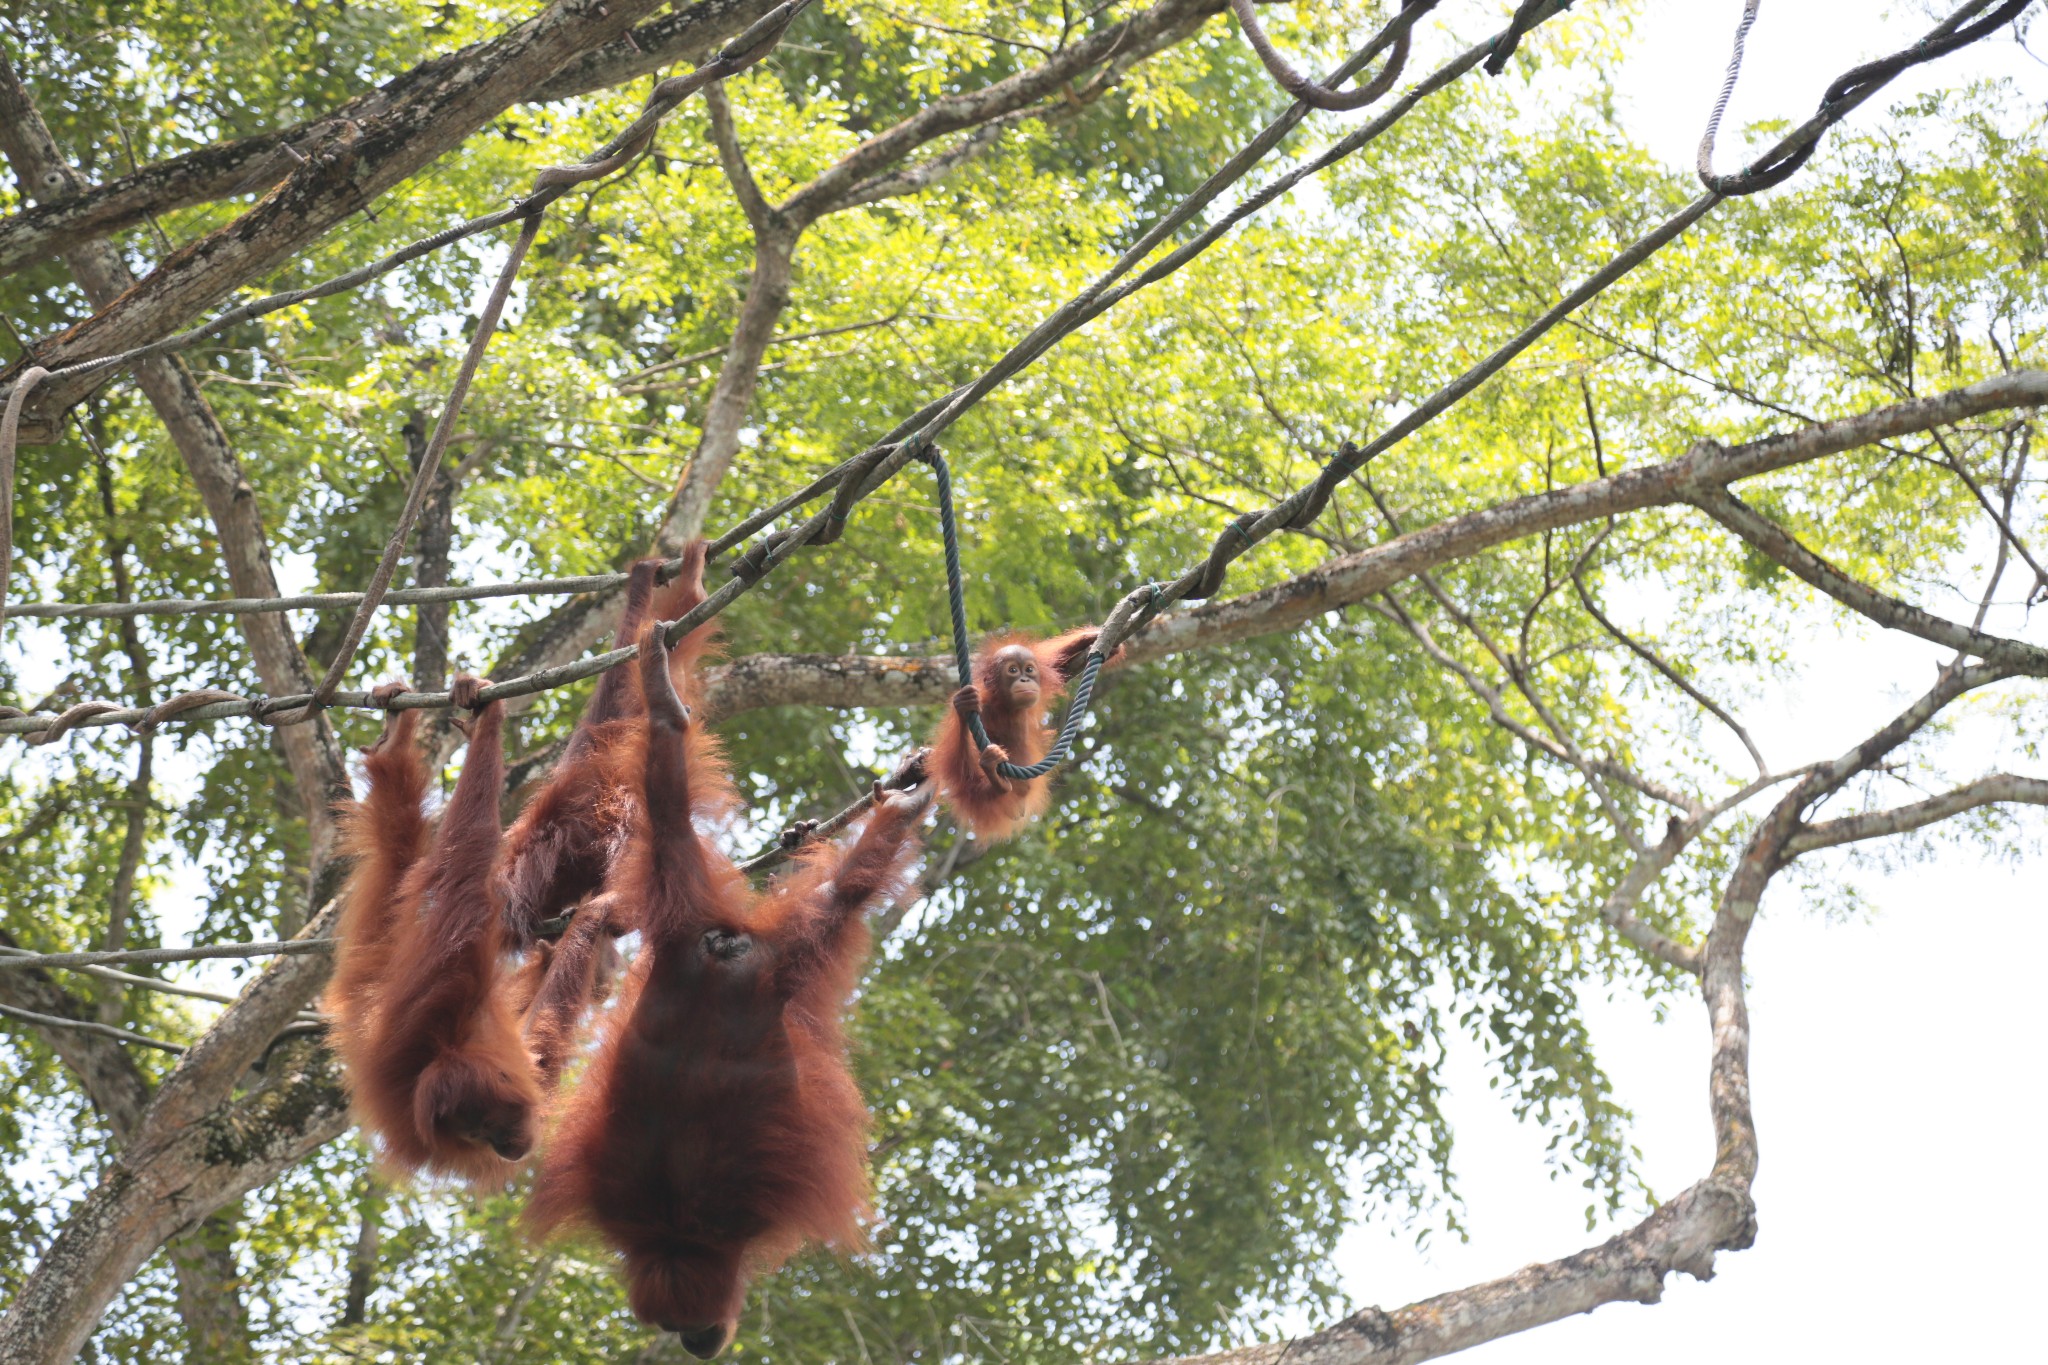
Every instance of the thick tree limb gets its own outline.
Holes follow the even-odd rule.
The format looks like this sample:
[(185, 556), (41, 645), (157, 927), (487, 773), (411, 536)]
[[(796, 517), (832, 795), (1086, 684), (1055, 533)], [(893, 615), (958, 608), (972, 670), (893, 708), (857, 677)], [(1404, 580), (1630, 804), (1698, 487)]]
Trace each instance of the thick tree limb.
[(1710, 1177), (1690, 1187), (1633, 1228), (1597, 1246), (1554, 1261), (1531, 1265), (1509, 1276), (1430, 1298), (1390, 1312), (1371, 1307), (1315, 1334), (1290, 1341), (1249, 1346), (1154, 1365), (1347, 1365), (1406, 1365), (1443, 1356), (1615, 1302), (1657, 1303), (1667, 1274), (1680, 1270), (1699, 1279), (1711, 1278), (1717, 1251), (1746, 1249), (1755, 1237), (1754, 1207), (1745, 1183)]
[(1813, 587), (1882, 626), (1912, 634), (1989, 662), (2008, 662), (2033, 675), (2048, 672), (2048, 649), (1984, 632), (1946, 620), (1858, 582), (1804, 546), (1790, 533), (1723, 489), (1703, 491), (1689, 500), (1745, 541)]
[(64, 190), (0, 220), (0, 275), (10, 274), (36, 262), (140, 224), (155, 216), (276, 183), (296, 164), (283, 148), (321, 140), (316, 128), (325, 120), (213, 144), (148, 166), (94, 187)]
[[(170, 1141), (175, 1133), (202, 1122), (228, 1097), (236, 1083), (325, 984), (332, 970), (332, 954), (326, 951), (276, 956), (194, 1044), (159, 1088), (145, 1118), (144, 1141), (159, 1143)], [(329, 938), (340, 917), (339, 899), (329, 902), (304, 929), (302, 939)]]
[(1786, 841), (1784, 852), (1787, 858), (1838, 845), (1892, 836), (1916, 830), (1986, 805), (2015, 802), (2048, 806), (2048, 780), (2001, 773), (1989, 775), (1928, 799), (1893, 808), (1867, 812), (1809, 825)]
[[(1506, 502), (1436, 523), (1334, 559), (1280, 584), (1154, 620), (1126, 643), (1130, 663), (1152, 662), (1185, 652), (1293, 629), (1325, 613), (1360, 602), (1425, 571), (1534, 534), (1651, 508), (1691, 503), (1732, 483), (1902, 435), (2009, 408), (2048, 404), (2048, 371), (2032, 370), (2000, 375), (1961, 389), (1726, 447), (1703, 441), (1673, 460)], [(756, 654), (707, 672), (711, 707), (724, 716), (765, 706), (889, 707), (938, 704), (955, 684), (949, 657), (896, 657)]]
[[(0, 220), (0, 275), (182, 208), (271, 187), (287, 177), (305, 157), (347, 130), (400, 108), (442, 79), (450, 65), (485, 59), (498, 39), (433, 58), (311, 121), (199, 148), (91, 187), (79, 187)], [(651, 20), (625, 37), (579, 55), (520, 98), (541, 101), (567, 98), (615, 86), (680, 62), (694, 63), (771, 9), (775, 0), (698, 0), (674, 13)]]
[[(474, 131), (576, 56), (621, 37), (630, 26), (659, 6), (662, 0), (613, 0), (597, 6), (557, 0), (540, 14), (490, 43), (423, 65), (410, 77), (407, 98), (368, 118), (348, 120), (265, 198), (235, 221), (180, 249), (130, 291), (36, 349), (38, 361), (51, 368), (156, 340), (219, 301), (234, 289), (283, 265), (311, 242), (469, 137)], [(23, 440), (48, 439), (59, 415), (112, 376), (101, 372), (45, 384), (23, 422)]]
[[(138, 364), (138, 379), (176, 446), (212, 517), (231, 584), (239, 595), (270, 598), (279, 595), (260, 509), (225, 432), (181, 359), (167, 355)], [(283, 732), (280, 739), (308, 824), (316, 880), (332, 842), (332, 805), (349, 794), (345, 765), (330, 725), (324, 719)], [(25, 186), (76, 185), (80, 182), (4, 55), (0, 55), (0, 144)], [(287, 616), (244, 617), (241, 627), (265, 690), (294, 693), (310, 689), (311, 677)], [(100, 305), (123, 295), (135, 282), (118, 250), (106, 242), (87, 242), (66, 253), (66, 260), (87, 295)]]
[(118, 1291), (166, 1239), (269, 1180), (346, 1130), (347, 1100), (329, 1053), (313, 1043), (300, 1043), (278, 1048), (271, 1063), (273, 1078), (231, 1105), (219, 1107), (192, 1124), (123, 1152), (104, 1171), (97, 1185), (71, 1214), (0, 1320), (0, 1365), (63, 1365), (73, 1359)]

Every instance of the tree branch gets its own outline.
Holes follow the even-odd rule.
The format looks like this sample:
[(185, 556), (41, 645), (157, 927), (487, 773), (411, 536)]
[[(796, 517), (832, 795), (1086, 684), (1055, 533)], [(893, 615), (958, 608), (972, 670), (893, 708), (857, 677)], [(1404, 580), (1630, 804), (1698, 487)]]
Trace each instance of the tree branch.
[(782, 206), (793, 222), (807, 223), (831, 211), (848, 190), (941, 136), (968, 129), (1054, 96), (1068, 81), (1130, 48), (1147, 44), (1161, 33), (1176, 29), (1189, 20), (1219, 13), (1225, 0), (1160, 0), (1150, 8), (1075, 42), (1040, 64), (982, 88), (941, 97), (890, 128), (866, 140), (792, 195)]
[[(136, 369), (142, 388), (167, 429), (214, 522), (229, 579), (238, 595), (269, 598), (279, 595), (260, 509), (225, 432), (181, 359), (170, 355), (141, 362)], [(313, 876), (317, 883), (332, 841), (332, 806), (350, 794), (345, 765), (329, 723), (324, 719), (280, 732), (280, 739), (309, 827)], [(0, 53), (0, 144), (25, 185), (70, 186), (80, 182), (4, 55)], [(287, 616), (249, 617), (240, 623), (265, 690), (297, 693), (309, 689), (311, 677)], [(135, 281), (119, 251), (106, 242), (87, 242), (66, 253), (66, 260), (87, 295), (100, 305), (123, 296)], [(280, 925), (288, 935), (294, 927), (288, 919)]]
[(61, 1230), (24, 1281), (0, 1322), (0, 1360), (10, 1365), (62, 1365), (73, 1360), (116, 1293), (167, 1238), (264, 1183), (346, 1130), (348, 1102), (330, 1055), (314, 1042), (282, 1045), (272, 1057), (271, 1077), (232, 1105), (222, 1106), (196, 1122), (123, 1151), (103, 1173), (98, 1184), (67, 1217)]
[(1678, 1270), (1702, 1280), (1711, 1277), (1717, 1251), (1746, 1249), (1755, 1239), (1754, 1205), (1745, 1183), (1710, 1177), (1688, 1188), (1633, 1228), (1591, 1248), (1557, 1260), (1531, 1265), (1509, 1276), (1432, 1297), (1392, 1311), (1368, 1308), (1308, 1337), (1150, 1363), (1164, 1365), (1413, 1365), (1616, 1302), (1654, 1303), (1660, 1300), (1666, 1275)]
[(0, 1015), (35, 1024), (54, 1033), (74, 1031), (105, 1039), (140, 1045), (176, 1054), (183, 1054), (184, 1046), (124, 1028), (99, 1022), (95, 1020), (38, 1013), (0, 1002)]
[[(285, 179), (308, 156), (353, 128), (406, 108), (454, 71), (489, 63), (494, 46), (511, 41), (516, 34), (432, 58), (318, 117), (275, 130), (201, 147), (94, 186), (79, 185), (54, 198), (0, 219), (0, 275), (182, 208), (267, 189)], [(519, 98), (534, 101), (558, 100), (613, 87), (679, 62), (694, 63), (761, 17), (777, 0), (698, 0), (675, 13), (652, 20), (623, 37), (579, 55)], [(469, 132), (490, 122), (486, 115)]]
[[(65, 1028), (39, 1031), (39, 1035), (77, 1080), (82, 1092), (105, 1119), (116, 1143), (126, 1144), (138, 1130), (149, 1099), (149, 1082), (121, 1043), (92, 1032)], [(0, 1003), (34, 1015), (86, 1022), (94, 1018), (90, 1005), (67, 991), (42, 969), (0, 971)], [(0, 930), (0, 946), (20, 948), (14, 937)]]
[(1895, 808), (1867, 812), (1809, 825), (1786, 841), (1783, 852), (1788, 860), (1820, 849), (1914, 831), (1986, 805), (2013, 802), (2048, 805), (2048, 780), (2001, 773), (1983, 777), (1937, 796)]
[(1582, 571), (1575, 570), (1570, 577), (1583, 608), (1609, 635), (1679, 689), (1699, 706), (1717, 719), (1733, 733), (1751, 757), (1759, 774), (1767, 772), (1769, 767), (1749, 733), (1732, 715), (1681, 674), (1655, 651), (1626, 633), (1601, 610), (1584, 582)]
[[(206, 1121), (232, 1092), (236, 1083), (325, 984), (332, 971), (332, 953), (321, 951), (276, 956), (189, 1050), (159, 1088), (144, 1118), (146, 1140), (157, 1143), (169, 1142), (175, 1134)], [(300, 934), (300, 940), (329, 939), (340, 916), (340, 900), (330, 901)]]
[[(243, 285), (285, 264), (309, 243), (449, 151), (573, 57), (617, 38), (662, 0), (612, 0), (597, 6), (558, 0), (499, 39), (419, 68), (404, 100), (368, 118), (343, 121), (334, 138), (318, 148), (274, 190), (238, 219), (181, 248), (120, 298), (98, 305), (97, 313), (36, 348), (36, 360), (50, 368), (123, 350), (162, 337)], [(43, 384), (23, 425), (24, 440), (48, 439), (57, 416), (112, 377), (107, 370)]]
[(1860, 583), (1809, 550), (1781, 526), (1767, 519), (1725, 489), (1701, 491), (1687, 499), (1735, 534), (1816, 589), (1885, 628), (1899, 630), (1989, 662), (2012, 663), (2021, 672), (2048, 676), (2048, 649), (1966, 627), (1937, 616)]
[(703, 90), (713, 140), (723, 172), (747, 220), (757, 235), (788, 228), (767, 201), (754, 177), (732, 121), (730, 104), (722, 80), (710, 82)]
[[(1438, 522), (1325, 562), (1313, 570), (1263, 589), (1158, 618), (1134, 634), (1125, 646), (1130, 663), (1154, 662), (1186, 652), (1290, 630), (1331, 611), (1367, 600), (1419, 573), (1536, 534), (1648, 508), (1685, 504), (1728, 484), (1851, 450), (1883, 439), (2003, 409), (2048, 403), (2048, 370), (2004, 374), (1961, 389), (1728, 447), (1701, 441), (1676, 459), (1506, 502)], [(710, 706), (719, 715), (786, 705), (883, 708), (937, 704), (957, 685), (949, 656), (852, 656), (760, 653), (707, 671)]]

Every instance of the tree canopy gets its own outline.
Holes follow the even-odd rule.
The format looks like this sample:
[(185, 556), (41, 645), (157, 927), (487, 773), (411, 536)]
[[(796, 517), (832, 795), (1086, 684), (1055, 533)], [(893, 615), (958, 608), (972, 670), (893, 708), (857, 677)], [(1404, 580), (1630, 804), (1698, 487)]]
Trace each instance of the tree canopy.
[[(1950, 772), (1937, 738), (1951, 704), (1995, 709), (2027, 762), (2048, 652), (2000, 630), (2048, 587), (2031, 545), (2045, 507), (2029, 461), (2047, 384), (2048, 173), (2039, 100), (1976, 84), (1865, 112), (1779, 189), (1723, 201), (1340, 486), (1319, 519), (1251, 546), (1214, 596), (1144, 622), (1100, 694), (1045, 820), (993, 850), (939, 822), (915, 894), (887, 913), (851, 1020), (880, 1196), (871, 1255), (809, 1255), (758, 1287), (736, 1351), (770, 1361), (1145, 1359), (1264, 1339), (1282, 1309), (1352, 1325), (1297, 1352), (1361, 1361), (1416, 1322), (1343, 1302), (1328, 1257), (1356, 1219), (1456, 1231), (1455, 1147), (1441, 1108), (1445, 1049), (1466, 1036), (1598, 1215), (1661, 1201), (1637, 1241), (1470, 1302), (1484, 1339), (1698, 1273), (1753, 1234), (1740, 945), (1768, 882), (1804, 854), (1935, 825), (2003, 843), (2048, 784), (2021, 771)], [(1201, 229), (1143, 236), (1278, 118), (1277, 146), (1208, 219), (1407, 101), (1381, 132), (1042, 354), (947, 426), (973, 630), (1067, 628), (1201, 562), (1231, 519), (1267, 508), (1441, 393), (1702, 192), (1630, 140), (1613, 98), (1634, 11), (1626, 3), (1422, 5), (1395, 92), (1355, 115), (1292, 107), (1219, 0), (825, 3), (803, 7), (767, 54), (679, 105), (613, 174), (570, 187), (549, 209), (400, 560), (399, 588), (610, 574), (789, 496), (978, 376), (1136, 244), (1151, 266)], [(47, 381), (23, 401), (0, 683), (0, 952), (273, 941), (320, 925), (338, 876), (328, 812), (377, 716), (346, 704), (296, 728), (238, 718), (82, 726), (43, 746), (52, 716), (90, 698), (139, 708), (200, 688), (244, 698), (308, 692), (341, 650), (353, 608), (86, 616), (35, 606), (359, 591), (374, 574), (511, 238), (501, 228), (131, 367)], [(772, 8), (755, 0), (589, 5), (77, 0), (2, 19), (0, 298), (14, 380), (194, 327), (235, 302), (318, 283), (518, 196), (631, 124), (657, 80), (704, 63)], [(0, 965), (2, 1360), (164, 1359), (589, 1361), (668, 1358), (595, 1246), (535, 1247), (519, 1231), (520, 1194), (393, 1188), (373, 1173), (309, 1010), (322, 954), (101, 973)], [(751, 809), (722, 836), (739, 853), (848, 803), (928, 733), (952, 683), (945, 569), (930, 475), (914, 463), (857, 502), (840, 538), (793, 554), (726, 610), (714, 718)], [(1708, 993), (1720, 1162), (1692, 1191), (1647, 1190), (1580, 1008), (1588, 990)], [(1803, 664), (1789, 608), (1816, 600), (1924, 638), (1939, 681), (1852, 753), (1757, 753), (1739, 719)], [(505, 679), (601, 652), (616, 598), (608, 591), (385, 606), (347, 667), (349, 690), (401, 676), (434, 693), (458, 666)], [(1291, 60), (1327, 72), (1378, 34), (1392, 6), (1262, 9)], [(589, 680), (522, 698), (507, 808), (550, 762)], [(1473, 67), (1409, 97), (1505, 24), (1527, 26), (1499, 77)], [(1794, 128), (1723, 131), (1724, 166)], [(445, 764), (461, 740), (433, 710)]]

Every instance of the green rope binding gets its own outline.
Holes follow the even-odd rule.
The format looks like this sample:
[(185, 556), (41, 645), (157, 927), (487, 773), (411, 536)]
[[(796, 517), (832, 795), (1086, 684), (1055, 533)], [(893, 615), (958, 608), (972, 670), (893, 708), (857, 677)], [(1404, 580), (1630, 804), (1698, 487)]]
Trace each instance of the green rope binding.
[[(972, 659), (968, 639), (963, 579), (950, 470), (941, 452), (933, 445), (923, 445), (912, 456), (931, 467), (935, 476), (946, 568), (955, 660), (961, 688), (974, 685)], [(1029, 781), (1049, 773), (1067, 759), (1089, 708), (1096, 679), (1106, 659), (1099, 649), (1089, 649), (1073, 695), (1055, 745), (1041, 761), (1026, 767), (1005, 761), (997, 766), (997, 773), (1008, 780)], [(979, 714), (968, 716), (968, 725), (978, 749), (985, 750), (991, 743)]]

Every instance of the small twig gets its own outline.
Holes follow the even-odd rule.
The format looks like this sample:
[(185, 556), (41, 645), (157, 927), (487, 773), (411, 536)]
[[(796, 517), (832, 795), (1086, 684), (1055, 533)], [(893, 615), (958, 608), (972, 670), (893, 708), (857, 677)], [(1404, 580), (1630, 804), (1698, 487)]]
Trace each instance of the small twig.
[(183, 948), (137, 949), (48, 953), (24, 953), (20, 956), (0, 954), (0, 970), (19, 967), (64, 968), (122, 962), (135, 963), (168, 963), (223, 958), (246, 958), (330, 951), (337, 941), (331, 938), (280, 940)]
[(180, 1056), (188, 1050), (185, 1046), (168, 1042), (112, 1025), (39, 1013), (0, 1003), (0, 1015), (45, 1027), (63, 1028), (154, 1048)]

